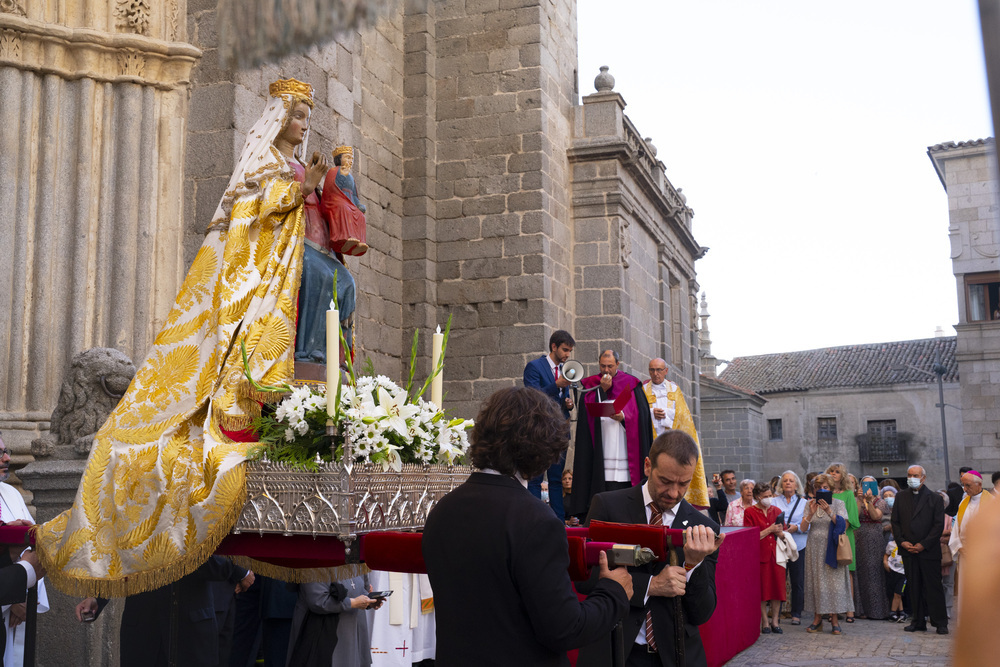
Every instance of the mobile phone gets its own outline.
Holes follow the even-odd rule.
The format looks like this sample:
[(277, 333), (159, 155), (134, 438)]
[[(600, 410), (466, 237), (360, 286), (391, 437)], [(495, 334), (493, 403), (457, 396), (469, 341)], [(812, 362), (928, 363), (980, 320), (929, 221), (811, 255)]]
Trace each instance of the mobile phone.
[(96, 617), (96, 613), (91, 611), (83, 611), (81, 614), (81, 618), (83, 622), (87, 623), (95, 621)]
[(775, 523), (777, 525), (784, 525), (785, 521), (784, 520), (785, 517), (784, 513), (782, 513), (776, 516)]
[(833, 492), (829, 490), (818, 490), (815, 495), (817, 501), (821, 500), (825, 501), (828, 505), (832, 505), (833, 496)]
[(392, 595), (393, 591), (391, 590), (387, 590), (385, 591), (376, 591), (369, 593), (367, 597), (374, 599), (384, 599)]
[(877, 482), (871, 481), (862, 481), (862, 494), (866, 495), (869, 490), (874, 497), (878, 497), (879, 493)]

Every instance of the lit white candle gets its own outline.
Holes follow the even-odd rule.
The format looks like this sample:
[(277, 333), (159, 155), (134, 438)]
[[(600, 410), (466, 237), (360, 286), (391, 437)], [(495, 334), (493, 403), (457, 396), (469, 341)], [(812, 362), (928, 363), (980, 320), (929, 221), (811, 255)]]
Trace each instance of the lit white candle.
[[(432, 348), (431, 373), (437, 368), (441, 355), (444, 336), (441, 332), (439, 324), (437, 330), (432, 336)], [(443, 374), (443, 370), (433, 379), (431, 387), (431, 400), (440, 408), (442, 404)]]
[(339, 321), (339, 311), (335, 309), (329, 309), (326, 314), (327, 344), (326, 370), (327, 374), (326, 390), (327, 400), (327, 412), (330, 419), (335, 415), (336, 403), (336, 394), (340, 380), (339, 358), (340, 354), (339, 349), (340, 326)]

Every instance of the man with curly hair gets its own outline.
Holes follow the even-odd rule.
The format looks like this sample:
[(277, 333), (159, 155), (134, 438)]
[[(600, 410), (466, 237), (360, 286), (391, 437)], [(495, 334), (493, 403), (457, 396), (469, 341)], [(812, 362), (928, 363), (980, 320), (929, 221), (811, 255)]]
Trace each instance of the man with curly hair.
[(537, 389), (514, 387), (495, 392), (484, 404), (474, 426), (469, 456), (478, 470), (465, 483), (441, 499), (427, 517), (421, 546), (434, 592), (437, 629), (436, 664), (442, 667), (457, 665), (569, 665), (566, 652), (610, 631), (627, 611), (632, 592), (631, 578), (625, 568), (609, 570), (603, 553), (597, 582), (587, 599), (579, 601), (570, 583), (568, 547), (564, 525), (543, 502), (529, 494), (526, 481), (544, 472), (567, 446), (569, 426), (556, 403)]

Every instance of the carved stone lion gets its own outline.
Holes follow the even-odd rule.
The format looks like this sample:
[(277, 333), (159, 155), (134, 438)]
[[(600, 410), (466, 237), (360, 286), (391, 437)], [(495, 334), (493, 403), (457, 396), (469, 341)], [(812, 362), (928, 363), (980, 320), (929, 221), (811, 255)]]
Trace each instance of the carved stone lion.
[(113, 348), (91, 348), (75, 355), (61, 388), (57, 405), (52, 415), (48, 436), (32, 440), (31, 451), (35, 457), (46, 457), (59, 453), (58, 458), (71, 458), (73, 453), (87, 457), (96, 434), (124, 394), (136, 372), (135, 366), (125, 354)]

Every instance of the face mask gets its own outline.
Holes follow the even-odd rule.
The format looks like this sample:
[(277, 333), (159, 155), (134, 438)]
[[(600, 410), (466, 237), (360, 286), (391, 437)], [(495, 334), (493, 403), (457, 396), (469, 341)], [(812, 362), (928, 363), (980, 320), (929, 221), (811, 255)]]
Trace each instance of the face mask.
[(766, 509), (770, 508), (770, 507), (772, 503), (772, 499), (770, 498), (765, 498), (760, 500), (760, 505)]
[(908, 487), (915, 490), (919, 488), (923, 482), (918, 478), (907, 478), (907, 483)]
[(886, 498), (885, 497), (885, 502), (889, 508), (892, 508), (894, 503), (894, 496), (890, 496)]

